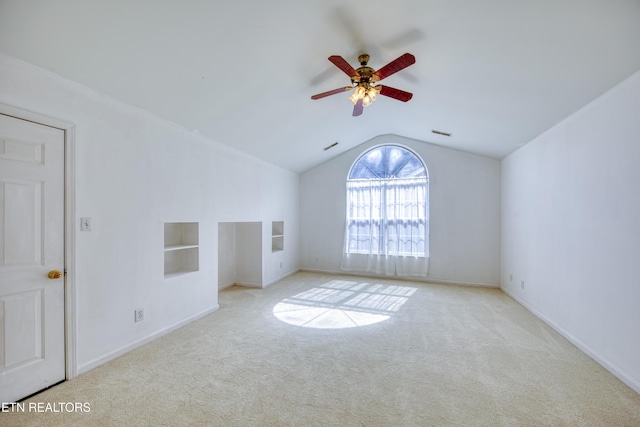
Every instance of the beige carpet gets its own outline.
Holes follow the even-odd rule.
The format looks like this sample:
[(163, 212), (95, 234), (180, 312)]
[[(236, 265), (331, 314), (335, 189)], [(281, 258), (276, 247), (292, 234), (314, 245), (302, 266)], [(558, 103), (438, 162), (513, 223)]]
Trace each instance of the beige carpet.
[(45, 391), (23, 403), (88, 402), (89, 413), (0, 413), (0, 425), (13, 426), (385, 426), (640, 426), (640, 399), (638, 395), (499, 290), (324, 275), (302, 272), (266, 289), (231, 288), (220, 293), (221, 310), (75, 379)]

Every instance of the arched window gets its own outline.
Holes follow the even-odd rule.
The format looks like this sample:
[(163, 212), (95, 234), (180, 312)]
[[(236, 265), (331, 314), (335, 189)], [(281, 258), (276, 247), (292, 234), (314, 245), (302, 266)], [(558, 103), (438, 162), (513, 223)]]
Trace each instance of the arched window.
[(395, 145), (383, 145), (371, 149), (361, 155), (353, 165), (347, 178), (347, 198), (345, 243), (342, 268), (348, 271), (358, 271), (389, 275), (425, 277), (427, 273), (429, 252), (428, 235), (428, 175), (426, 167), (416, 154), (406, 148)]

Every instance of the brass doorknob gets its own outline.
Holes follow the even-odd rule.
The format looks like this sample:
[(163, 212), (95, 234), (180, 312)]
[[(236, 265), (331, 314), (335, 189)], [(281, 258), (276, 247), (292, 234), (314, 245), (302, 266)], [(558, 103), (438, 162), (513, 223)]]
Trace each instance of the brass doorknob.
[(48, 274), (48, 278), (51, 279), (58, 279), (62, 277), (62, 272), (61, 272), (57, 270), (51, 270)]

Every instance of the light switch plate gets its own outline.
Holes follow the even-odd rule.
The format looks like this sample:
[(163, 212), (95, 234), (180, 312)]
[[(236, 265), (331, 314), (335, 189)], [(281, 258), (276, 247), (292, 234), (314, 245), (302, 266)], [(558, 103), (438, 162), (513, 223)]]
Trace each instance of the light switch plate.
[(89, 217), (82, 217), (81, 219), (80, 217), (80, 222), (81, 226), (80, 227), (81, 231), (91, 231), (91, 218)]

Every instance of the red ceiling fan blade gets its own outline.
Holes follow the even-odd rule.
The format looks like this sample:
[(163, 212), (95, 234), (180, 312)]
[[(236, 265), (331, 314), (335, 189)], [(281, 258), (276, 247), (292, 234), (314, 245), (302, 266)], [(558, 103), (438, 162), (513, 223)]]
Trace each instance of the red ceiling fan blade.
[(376, 80), (381, 80), (411, 65), (415, 63), (415, 58), (412, 54), (406, 53), (401, 56), (383, 67), (373, 74), (379, 78)]
[(339, 68), (346, 74), (350, 77), (358, 76), (358, 74), (354, 68), (343, 58), (337, 55), (333, 55), (328, 58), (331, 62)]
[(409, 101), (413, 97), (412, 93), (407, 92), (387, 86), (380, 85), (381, 89), (380, 90), (380, 95), (382, 95), (396, 99), (405, 102)]
[(363, 112), (363, 107), (364, 109), (363, 103), (363, 99), (358, 99), (357, 103), (354, 105), (353, 114), (351, 115), (356, 116), (360, 116)]
[(311, 96), (311, 99), (315, 100), (319, 99), (336, 94), (351, 90), (354, 88), (352, 86), (348, 86), (346, 87), (340, 88), (321, 93)]

